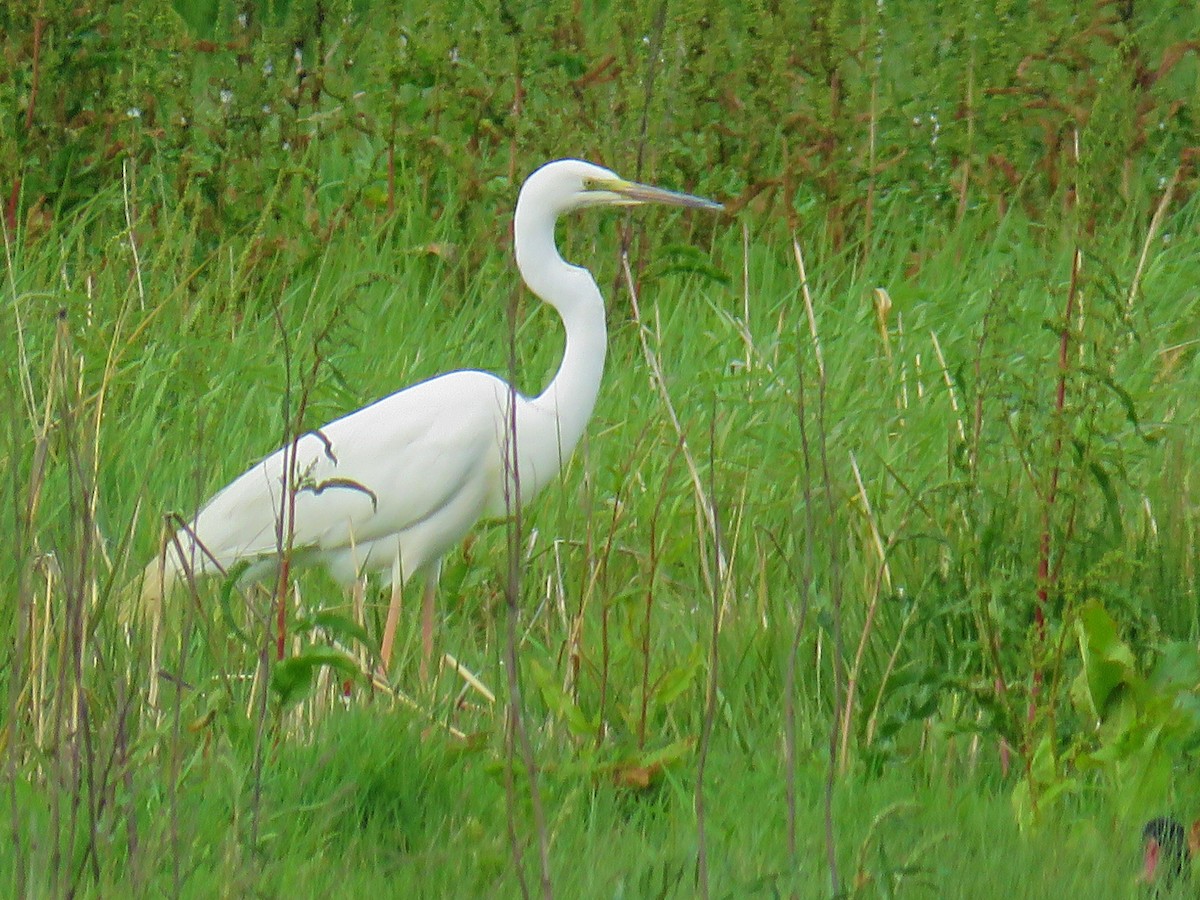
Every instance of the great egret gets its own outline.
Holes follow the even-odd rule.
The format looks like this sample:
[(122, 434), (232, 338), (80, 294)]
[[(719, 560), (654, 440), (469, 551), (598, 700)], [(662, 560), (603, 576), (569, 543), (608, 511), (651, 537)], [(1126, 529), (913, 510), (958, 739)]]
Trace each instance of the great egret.
[(294, 446), (279, 449), (219, 491), (146, 569), (142, 588), (143, 608), (154, 608), (183, 574), (212, 575), (246, 560), (243, 582), (261, 580), (278, 573), (281, 546), (291, 545), (294, 565), (325, 565), (339, 582), (350, 583), (368, 571), (385, 570), (393, 591), (380, 651), (384, 670), (389, 666), (403, 585), (418, 573), (427, 579), (423, 608), (423, 663), (432, 651), (432, 599), (441, 560), (482, 517), (504, 516), (531, 499), (556, 476), (580, 439), (596, 402), (606, 355), (605, 309), (601, 293), (588, 270), (564, 262), (555, 244), (555, 223), (562, 214), (589, 207), (658, 204), (721, 211), (720, 203), (621, 179), (610, 170), (577, 159), (550, 161), (528, 177), (519, 194), (513, 221), (517, 269), (532, 292), (558, 311), (566, 332), (565, 351), (557, 373), (539, 397), (523, 397), (496, 375), (474, 370), (454, 371), (408, 387), (301, 437)]

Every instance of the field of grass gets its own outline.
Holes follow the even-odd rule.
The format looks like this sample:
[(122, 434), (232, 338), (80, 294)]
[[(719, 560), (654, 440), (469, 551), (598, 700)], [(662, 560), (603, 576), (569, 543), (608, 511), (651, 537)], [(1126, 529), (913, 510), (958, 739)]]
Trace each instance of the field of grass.
[[(32, 26), (0, 13), (14, 74), (1, 79), (4, 223), (0, 557), (5, 822), (0, 879), (14, 896), (758, 896), (1105, 897), (1135, 896), (1141, 822), (1155, 814), (1197, 817), (1200, 660), (1200, 218), (1195, 48), (1172, 43), (1197, 12), (1165, 0), (1124, 19), (1102, 2), (1073, 18), (1021, 7), (992, 20), (967, 2), (935, 15), (876, 2), (738, 13), (718, 4), (553, 5), (546, 26), (508, 8), (421, 12), (403, 3), (181, 3), (151, 15), (133, 4), (50, 3)], [(369, 682), (389, 593), (369, 583), (363, 611), (322, 571), (297, 572), (286, 601), (285, 658), (277, 660), (274, 597), (213, 582), (176, 595), (159, 630), (119, 615), (169, 525), (290, 436), (448, 368), (511, 369), (522, 392), (537, 393), (557, 368), (563, 341), (555, 314), (518, 286), (507, 228), (520, 180), (548, 157), (592, 157), (625, 175), (727, 201), (723, 217), (658, 210), (580, 213), (559, 226), (562, 255), (591, 269), (607, 298), (610, 346), (603, 390), (586, 438), (563, 473), (516, 522), (489, 522), (444, 562), (436, 641), (496, 695), (469, 688), (449, 664), (421, 683), (417, 586), (410, 586), (390, 687)], [(518, 661), (519, 696), (509, 692), (509, 649)], [(148, 51), (123, 66), (120, 43)], [(1019, 37), (1055, 48), (1018, 52)]]

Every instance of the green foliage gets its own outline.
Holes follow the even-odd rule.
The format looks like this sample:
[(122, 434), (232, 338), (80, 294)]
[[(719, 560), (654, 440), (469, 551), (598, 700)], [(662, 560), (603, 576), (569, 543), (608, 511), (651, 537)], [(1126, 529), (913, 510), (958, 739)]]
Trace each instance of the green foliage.
[(1072, 699), (1082, 716), (1096, 724), (1075, 760), (1080, 771), (1099, 770), (1109, 784), (1120, 821), (1136, 822), (1149, 816), (1169, 802), (1173, 771), (1180, 761), (1194, 754), (1200, 743), (1200, 712), (1195, 693), (1200, 684), (1200, 654), (1194, 644), (1173, 641), (1162, 648), (1147, 676), (1138, 671), (1132, 651), (1117, 635), (1115, 624), (1099, 604), (1091, 601), (1081, 610), (1077, 623), (1083, 668), (1072, 686)]
[(271, 687), (281, 707), (291, 706), (310, 695), (314, 686), (314, 677), (318, 669), (325, 667), (345, 678), (365, 684), (366, 680), (358, 663), (354, 658), (336, 648), (314, 645), (297, 654), (279, 661), (272, 669)]
[(1200, 748), (1200, 706), (1195, 695), (1200, 683), (1200, 652), (1194, 644), (1172, 641), (1157, 651), (1147, 673), (1119, 632), (1117, 623), (1097, 600), (1089, 600), (1081, 606), (1073, 622), (1079, 650), (1079, 671), (1071, 683), (1070, 696), (1078, 721), (1071, 740), (1060, 746), (1050, 732), (1043, 735), (1034, 754), (1026, 778), (1019, 783), (1012, 797), (1023, 827), (1029, 827), (1066, 794), (1081, 791), (1089, 774), (1122, 826), (1132, 830), (1171, 804), (1174, 771)]
[[(712, 615), (721, 615), (706, 803), (714, 895), (823, 895), (827, 878), (822, 775), (833, 736), (832, 829), (847, 891), (887, 896), (927, 887), (939, 896), (1106, 896), (1121, 891), (1141, 816), (1193, 812), (1198, 734), (1197, 442), (1200, 310), (1196, 143), (1196, 5), (1178, 0), (1128, 4), (832, 3), (422, 4), (331, 0), (143, 2), (0, 3), (0, 195), (4, 224), (0, 572), (12, 612), (0, 628), (4, 788), (17, 815), (0, 852), (0, 877), (15, 895), (228, 894), (503, 896), (517, 893), (512, 847), (533, 842), (527, 775), (513, 759), (503, 648), (506, 527), (487, 528), (444, 562), (438, 643), (501, 697), (493, 704), (449, 670), (417, 689), (418, 634), (407, 595), (393, 682), (414, 697), (401, 706), (370, 685), (388, 592), (369, 586), (362, 608), (297, 558), (280, 661), (272, 597), (239, 590), (239, 572), (173, 598), (160, 630), (126, 627), (116, 614), (170, 524), (290, 436), (452, 366), (507, 372), (505, 304), (515, 287), (506, 233), (519, 180), (544, 158), (580, 154), (644, 179), (725, 199), (735, 218), (648, 214), (626, 223), (580, 215), (561, 230), (564, 255), (592, 267), (609, 303), (609, 370), (587, 443), (529, 512), (521, 540), (519, 664), (523, 714), (545, 795), (553, 881), (562, 895), (694, 896), (697, 764), (708, 702)], [(519, 387), (535, 392), (561, 358), (557, 323), (530, 296), (515, 299)], [(616, 249), (627, 237), (642, 318), (634, 323)], [(658, 358), (680, 433), (651, 379), (641, 340)], [(796, 780), (797, 847), (786, 843), (787, 778)]]
[(122, 0), (77, 4), (48, 0), (30, 20), (19, 3), (0, 12), (8, 70), (0, 79), (0, 183), (8, 192), (8, 219), (38, 233), (109, 183), (150, 178), (153, 194), (187, 200), (205, 243), (229, 229), (322, 239), (352, 210), (394, 211), (399, 182), (407, 182), (435, 215), (452, 195), (468, 205), (484, 200), (503, 216), (503, 187), (528, 168), (518, 160), (573, 154), (608, 160), (639, 159), (649, 177), (763, 205), (788, 226), (816, 215), (836, 248), (858, 236), (864, 249), (875, 222), (895, 205), (923, 205), (930, 222), (960, 219), (968, 208), (1024, 206), (1033, 216), (1054, 221), (1056, 208), (1077, 209), (1084, 223), (1101, 216), (1112, 186), (1145, 214), (1153, 192), (1173, 171), (1194, 137), (1194, 115), (1185, 99), (1198, 71), (1193, 45), (1176, 37), (1197, 24), (1195, 7), (1183, 0), (1133, 5), (1116, 17), (1103, 2), (1091, 8), (932, 6), (686, 3), (660, 21), (657, 1), (588, 11), (567, 0), (534, 7), (331, 2), (139, 4)]

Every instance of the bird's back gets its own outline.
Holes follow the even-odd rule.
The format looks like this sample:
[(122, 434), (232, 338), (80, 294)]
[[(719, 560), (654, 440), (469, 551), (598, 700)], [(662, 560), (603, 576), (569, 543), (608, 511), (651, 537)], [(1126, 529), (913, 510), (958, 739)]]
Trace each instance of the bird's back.
[[(342, 562), (342, 570), (333, 573), (344, 580), (356, 576), (357, 569), (390, 566), (393, 560), (372, 558), (355, 567), (346, 552), (394, 537), (419, 537), (421, 526), (448, 508), (461, 505), (461, 538), (484, 510), (503, 504), (502, 445), (509, 389), (501, 379), (480, 371), (457, 371), (418, 383), (305, 435), (260, 461), (211, 498), (188, 526), (175, 535), (178, 548), (168, 547), (165, 562), (152, 562), (145, 575), (143, 592), (160, 597), (182, 570), (180, 548), (194, 573), (211, 575), (244, 560), (251, 562), (250, 577), (259, 577), (273, 569), (281, 546), (290, 547), (303, 562)], [(433, 561), (425, 556), (446, 550), (412, 539), (411, 559), (403, 559), (406, 575)], [(441, 522), (439, 532), (455, 531), (459, 522)], [(476, 499), (468, 504), (454, 502), (466, 491)]]

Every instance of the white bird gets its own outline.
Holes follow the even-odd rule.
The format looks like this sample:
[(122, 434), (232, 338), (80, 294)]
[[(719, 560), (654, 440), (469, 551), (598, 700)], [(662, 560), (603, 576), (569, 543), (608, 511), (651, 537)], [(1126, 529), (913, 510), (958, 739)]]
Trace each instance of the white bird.
[(453, 371), (408, 387), (303, 436), (292, 446), (279, 449), (214, 495), (145, 570), (142, 589), (143, 609), (155, 608), (188, 570), (197, 576), (218, 574), (245, 560), (244, 582), (263, 580), (279, 573), (281, 547), (292, 547), (291, 565), (324, 565), (339, 582), (351, 583), (369, 571), (382, 570), (393, 591), (380, 651), (384, 671), (389, 665), (399, 612), (401, 587), (417, 574), (427, 579), (423, 611), (423, 664), (432, 650), (433, 591), (442, 559), (483, 517), (503, 517), (528, 502), (556, 476), (581, 438), (597, 399), (607, 351), (604, 300), (590, 272), (562, 260), (555, 243), (555, 223), (561, 215), (582, 208), (653, 203), (712, 210), (723, 209), (719, 203), (620, 179), (614, 172), (583, 161), (567, 159), (547, 163), (528, 177), (519, 194), (513, 223), (517, 269), (532, 292), (559, 312), (567, 337), (559, 370), (539, 397), (523, 397), (496, 375), (476, 370)]

